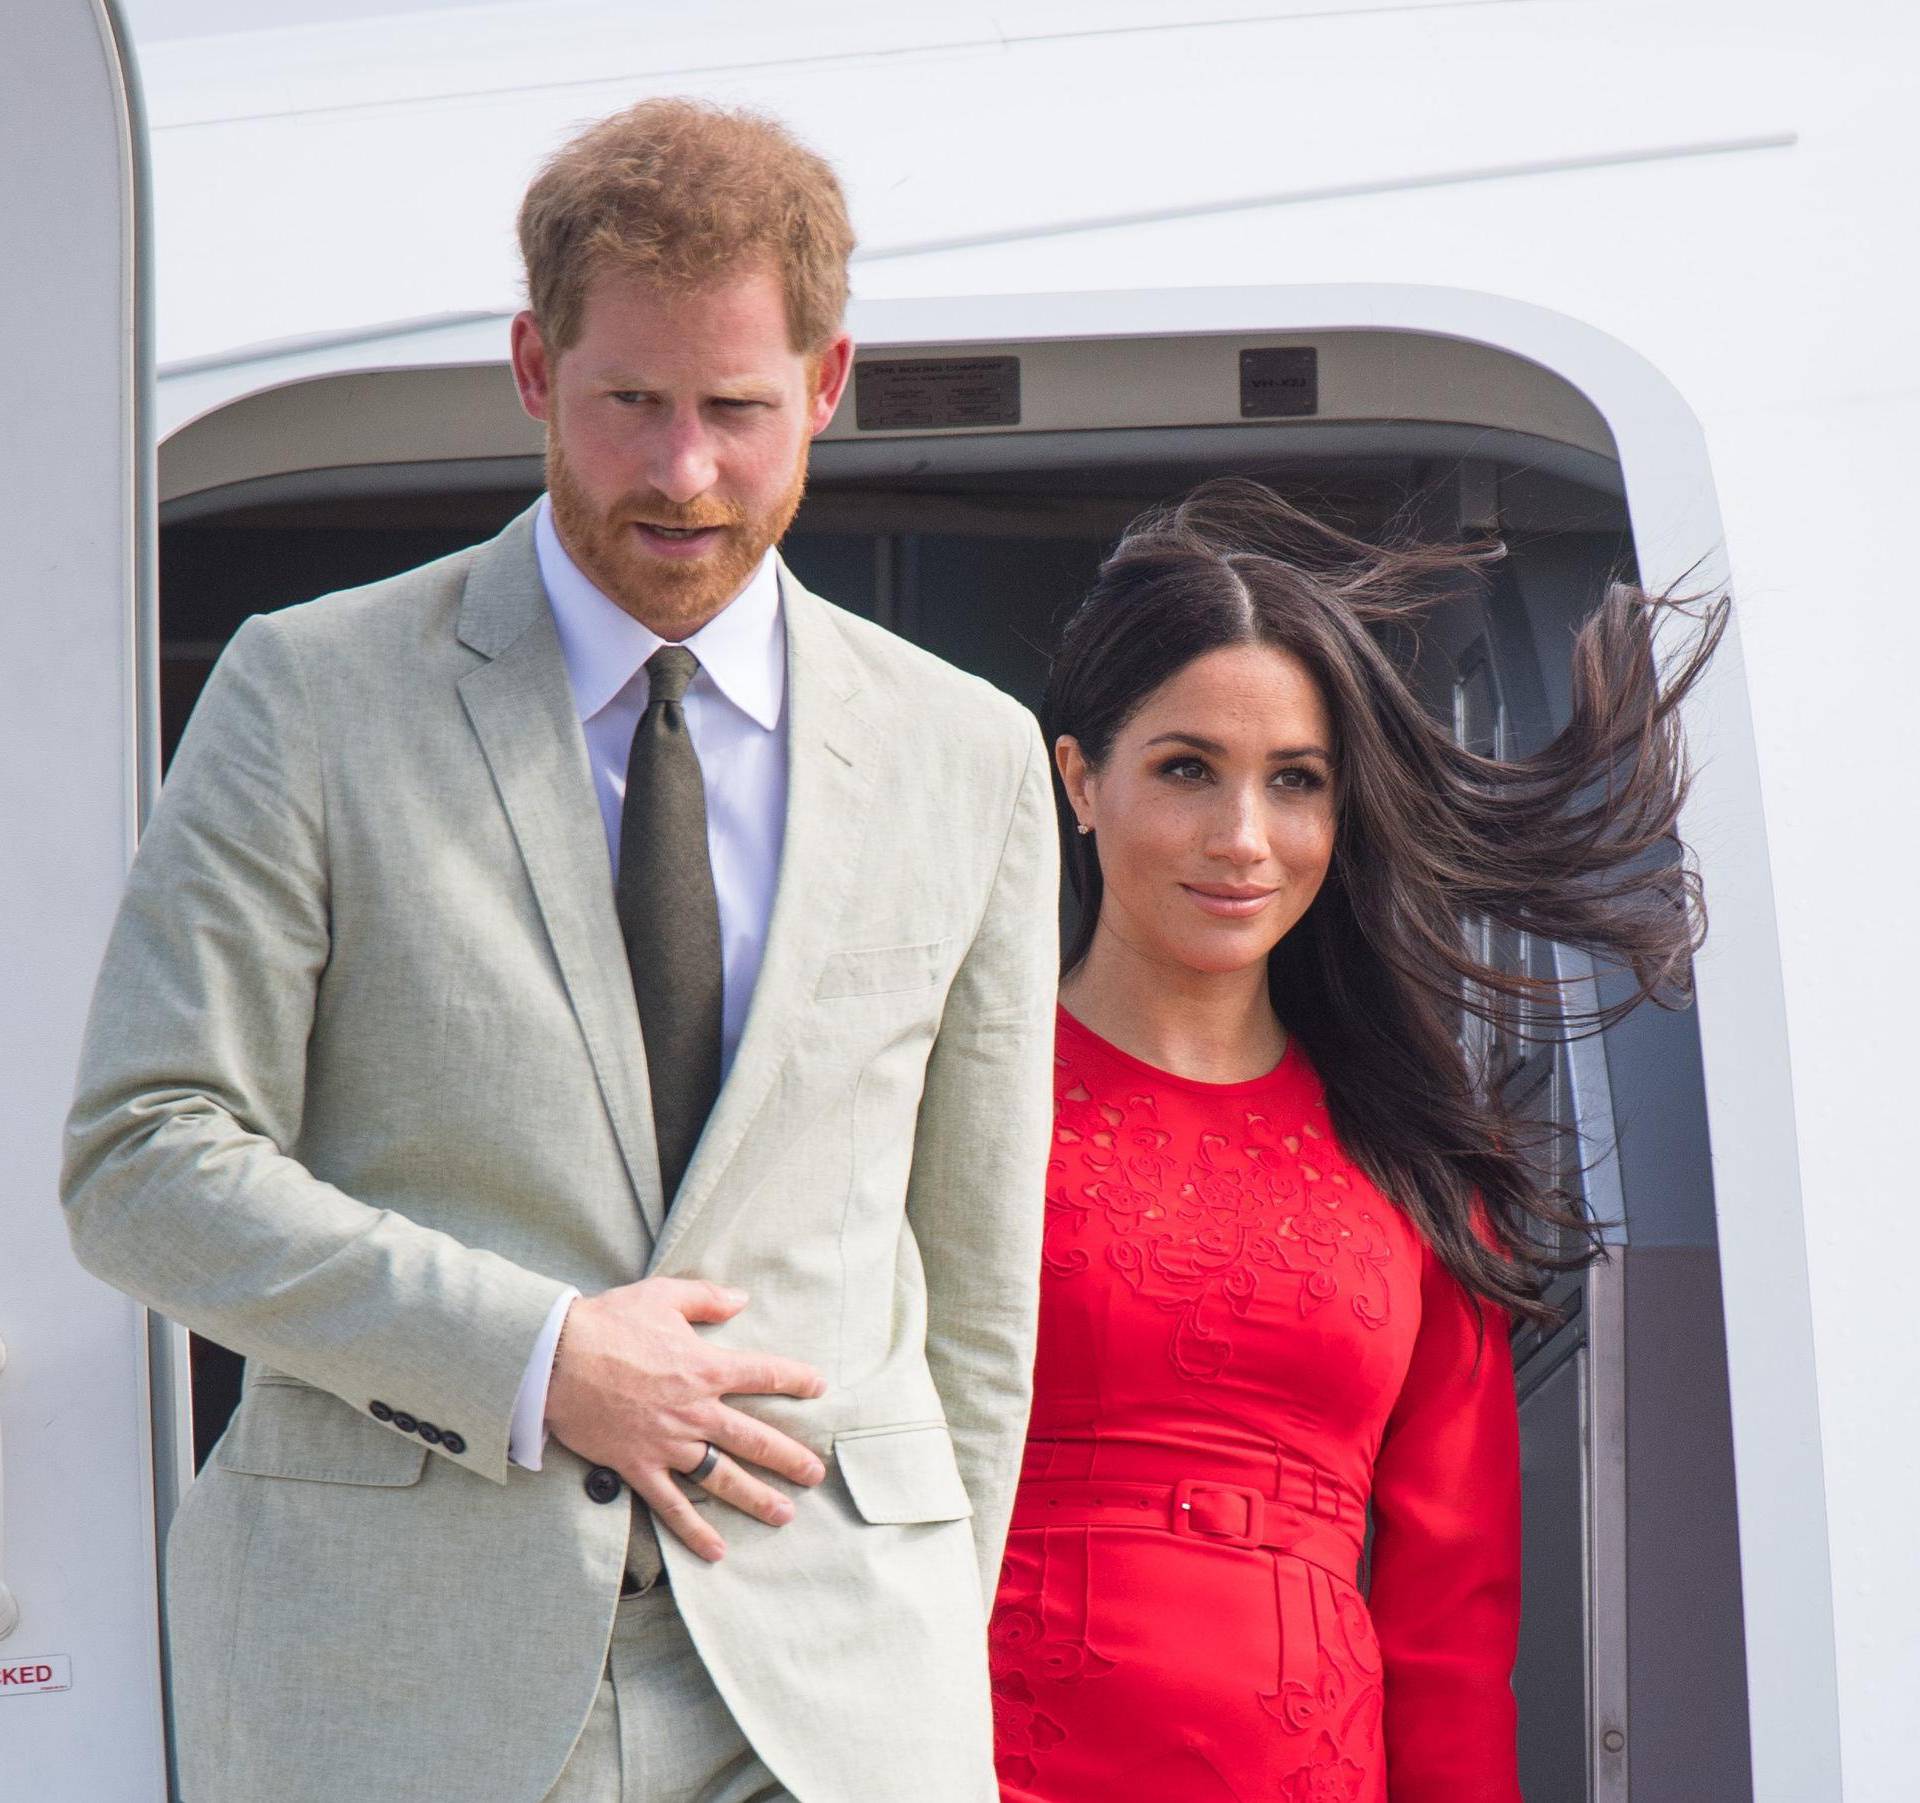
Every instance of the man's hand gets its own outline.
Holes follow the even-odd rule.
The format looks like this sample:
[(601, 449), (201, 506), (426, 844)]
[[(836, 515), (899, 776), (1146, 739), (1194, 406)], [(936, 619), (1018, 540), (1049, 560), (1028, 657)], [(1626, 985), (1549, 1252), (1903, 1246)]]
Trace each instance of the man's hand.
[(566, 1315), (549, 1385), (546, 1424), (561, 1442), (580, 1456), (617, 1471), (671, 1531), (701, 1557), (717, 1562), (725, 1544), (676, 1485), (671, 1473), (690, 1471), (700, 1463), (710, 1442), (723, 1456), (701, 1483), (710, 1494), (773, 1526), (783, 1525), (794, 1513), (788, 1498), (740, 1468), (743, 1459), (806, 1486), (821, 1482), (825, 1468), (810, 1448), (726, 1404), (724, 1396), (748, 1394), (817, 1398), (826, 1388), (820, 1374), (804, 1363), (775, 1355), (737, 1352), (709, 1343), (691, 1325), (729, 1321), (747, 1304), (744, 1293), (706, 1282), (653, 1278), (575, 1300)]

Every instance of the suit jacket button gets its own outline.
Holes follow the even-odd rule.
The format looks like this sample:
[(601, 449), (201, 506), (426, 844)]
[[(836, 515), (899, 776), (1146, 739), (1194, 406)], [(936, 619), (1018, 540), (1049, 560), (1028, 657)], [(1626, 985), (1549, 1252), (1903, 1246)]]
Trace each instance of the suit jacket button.
[(382, 1401), (374, 1400), (369, 1405), (369, 1411), (373, 1418), (383, 1423), (391, 1422), (394, 1418), (394, 1411)]
[(391, 1415), (391, 1423), (402, 1432), (412, 1433), (417, 1430), (418, 1424), (415, 1418), (408, 1414), (396, 1411)]
[(439, 1438), (444, 1451), (457, 1456), (465, 1452), (467, 1444), (462, 1436), (452, 1430), (443, 1430)]
[(591, 1500), (600, 1505), (614, 1502), (622, 1492), (623, 1484), (618, 1472), (603, 1466), (595, 1466), (588, 1474), (584, 1483), (585, 1492)]
[(423, 1420), (418, 1423), (417, 1430), (422, 1440), (431, 1445), (440, 1445), (443, 1440), (443, 1433), (433, 1424)]

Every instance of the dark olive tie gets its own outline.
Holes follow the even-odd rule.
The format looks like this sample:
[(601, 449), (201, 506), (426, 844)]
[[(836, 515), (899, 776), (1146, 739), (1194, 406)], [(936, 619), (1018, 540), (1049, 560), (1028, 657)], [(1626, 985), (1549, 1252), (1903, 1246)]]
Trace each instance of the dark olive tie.
[(708, 848), (705, 799), (700, 765), (687, 728), (683, 697), (700, 664), (683, 646), (665, 645), (648, 660), (649, 703), (634, 733), (628, 766), (615, 897), (646, 1047), (664, 1200), (670, 1207), (721, 1086), (723, 979), (719, 916)]

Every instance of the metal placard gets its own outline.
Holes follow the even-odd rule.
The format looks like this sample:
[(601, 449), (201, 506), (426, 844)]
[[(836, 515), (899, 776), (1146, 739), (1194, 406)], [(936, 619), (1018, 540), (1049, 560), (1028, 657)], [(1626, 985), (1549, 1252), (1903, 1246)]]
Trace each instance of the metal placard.
[(1018, 357), (951, 357), (859, 362), (855, 372), (856, 427), (864, 431), (1018, 425), (1021, 417), (1020, 361)]
[(1241, 350), (1240, 357), (1240, 412), (1243, 419), (1312, 416), (1318, 411), (1317, 349), (1292, 347)]

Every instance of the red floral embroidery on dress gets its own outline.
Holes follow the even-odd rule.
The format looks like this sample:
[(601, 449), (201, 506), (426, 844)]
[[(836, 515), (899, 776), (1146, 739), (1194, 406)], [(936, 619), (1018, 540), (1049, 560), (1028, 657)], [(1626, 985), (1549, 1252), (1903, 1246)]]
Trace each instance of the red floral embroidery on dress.
[(1058, 1723), (1039, 1709), (1030, 1681), (1023, 1672), (995, 1670), (992, 1679), (996, 1766), (1004, 1782), (1030, 1788), (1038, 1778), (1037, 1757), (1067, 1738)]
[(1357, 1803), (1366, 1774), (1358, 1764), (1341, 1756), (1331, 1737), (1323, 1735), (1311, 1761), (1284, 1780), (1278, 1793), (1279, 1803)]
[(1093, 1652), (1084, 1640), (1047, 1635), (1039, 1611), (1003, 1601), (994, 1609), (989, 1626), (988, 1651), (995, 1715), (996, 1762), (1005, 1780), (1031, 1787), (1037, 1775), (1037, 1757), (1066, 1739), (1065, 1730), (1041, 1708), (1034, 1680), (1055, 1685), (1073, 1683), (1113, 1671), (1114, 1663)]
[[(1275, 1690), (1259, 1693), (1260, 1706), (1292, 1736), (1319, 1735), (1299, 1772), (1314, 1773), (1343, 1766), (1345, 1753), (1359, 1751), (1371, 1757), (1378, 1751), (1384, 1704), (1378, 1644), (1364, 1603), (1352, 1587), (1313, 1573), (1306, 1578), (1307, 1594), (1291, 1617), (1296, 1621), (1312, 1620), (1315, 1630), (1309, 1681), (1285, 1675), (1287, 1660)], [(1276, 1569), (1276, 1585), (1284, 1589), (1285, 1575)], [(1310, 1788), (1299, 1795), (1319, 1796)], [(1330, 1765), (1337, 1750), (1343, 1757)], [(1290, 1613), (1282, 1606), (1283, 1622)]]
[(1354, 1317), (1371, 1329), (1389, 1320), (1391, 1244), (1378, 1216), (1359, 1198), (1323, 1121), (1310, 1118), (1281, 1133), (1267, 1116), (1241, 1106), (1229, 1129), (1203, 1131), (1187, 1146), (1162, 1126), (1153, 1094), (1101, 1094), (1062, 1057), (1059, 1062), (1055, 1143), (1076, 1149), (1049, 1166), (1045, 1269), (1062, 1278), (1086, 1271), (1091, 1255), (1079, 1240), (1096, 1209), (1113, 1235), (1105, 1258), (1139, 1295), (1172, 1317), (1168, 1354), (1183, 1378), (1218, 1378), (1232, 1360), (1232, 1325), (1253, 1306), (1264, 1273), (1296, 1282), (1299, 1312), (1307, 1316), (1346, 1294)]
[[(1378, 1676), (1380, 1668), (1376, 1653), (1370, 1669), (1346, 1667), (1323, 1641), (1318, 1650), (1318, 1670), (1313, 1685), (1284, 1679), (1276, 1691), (1259, 1693), (1262, 1707), (1291, 1734), (1305, 1734), (1320, 1725), (1325, 1733), (1337, 1734), (1342, 1745), (1362, 1744), (1371, 1747), (1378, 1734), (1384, 1699)], [(1337, 1604), (1343, 1614), (1348, 1605), (1361, 1608), (1358, 1597), (1350, 1593)]]

